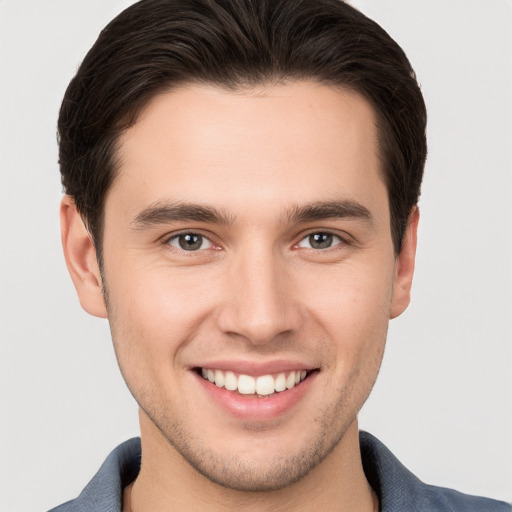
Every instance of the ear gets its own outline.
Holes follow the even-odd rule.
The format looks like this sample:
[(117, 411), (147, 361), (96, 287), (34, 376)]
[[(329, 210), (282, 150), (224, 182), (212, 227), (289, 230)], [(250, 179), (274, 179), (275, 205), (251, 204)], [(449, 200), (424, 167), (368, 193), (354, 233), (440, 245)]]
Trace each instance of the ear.
[(409, 304), (410, 300), (410, 292), (414, 273), (416, 249), (417, 245), (417, 230), (419, 219), (419, 209), (415, 206), (410, 214), (403, 240), (401, 251), (396, 259), (395, 268), (395, 272), (390, 317), (392, 319), (403, 313)]
[(92, 315), (106, 319), (107, 315), (102, 288), (102, 281), (96, 255), (96, 249), (72, 198), (68, 196), (64, 196), (60, 207), (61, 237), (66, 263), (83, 309)]

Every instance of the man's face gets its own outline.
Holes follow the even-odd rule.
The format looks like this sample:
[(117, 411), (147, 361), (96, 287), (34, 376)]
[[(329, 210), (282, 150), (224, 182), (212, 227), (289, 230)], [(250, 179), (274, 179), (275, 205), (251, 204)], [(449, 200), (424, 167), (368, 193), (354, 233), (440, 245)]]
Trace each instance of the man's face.
[(305, 475), (332, 452), (349, 428), (357, 429), (356, 416), (374, 384), (382, 357), (389, 317), (401, 313), (394, 291), (398, 271), (392, 245), (387, 191), (381, 175), (374, 114), (368, 103), (360, 95), (313, 83), (295, 83), (234, 92), (203, 86), (190, 86), (157, 96), (119, 142), (120, 171), (106, 199), (104, 235), (104, 277), (113, 339), (122, 374), (141, 408), (142, 437), (169, 441), (163, 444), (175, 457), (177, 452), (209, 479), (236, 489), (259, 490), (283, 487)]

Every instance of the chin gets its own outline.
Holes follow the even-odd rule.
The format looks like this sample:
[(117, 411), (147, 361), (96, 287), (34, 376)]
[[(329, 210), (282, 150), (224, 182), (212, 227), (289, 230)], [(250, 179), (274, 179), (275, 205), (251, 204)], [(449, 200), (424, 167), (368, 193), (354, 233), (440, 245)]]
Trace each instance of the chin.
[(227, 457), (214, 453), (202, 452), (200, 461), (191, 453), (183, 455), (195, 470), (212, 482), (223, 487), (236, 491), (251, 492), (264, 492), (280, 490), (301, 480), (321, 462), (325, 456), (322, 452), (313, 451), (294, 456), (281, 457), (277, 456), (271, 457), (265, 456), (263, 460), (245, 455)]
[(306, 434), (303, 426), (291, 434), (289, 430), (286, 434), (287, 440), (264, 429), (257, 432), (248, 429), (240, 438), (237, 444), (232, 436), (226, 436), (225, 442), (214, 437), (207, 439), (197, 433), (204, 432), (204, 425), (189, 432), (180, 423), (155, 422), (146, 411), (147, 416), (163, 436), (165, 442), (171, 449), (173, 454), (177, 455), (198, 473), (213, 483), (233, 491), (252, 492), (261, 492), (276, 491), (287, 487), (303, 479), (325, 460), (338, 445), (353, 422), (349, 419), (344, 420), (332, 410), (332, 414), (323, 414), (307, 423), (311, 430)]

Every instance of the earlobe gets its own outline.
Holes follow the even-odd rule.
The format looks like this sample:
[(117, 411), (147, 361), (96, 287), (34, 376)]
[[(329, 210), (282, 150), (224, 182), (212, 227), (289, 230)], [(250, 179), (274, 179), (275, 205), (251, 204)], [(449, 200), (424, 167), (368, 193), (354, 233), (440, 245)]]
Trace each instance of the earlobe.
[(393, 293), (390, 314), (391, 320), (403, 313), (409, 304), (410, 300), (410, 294), (414, 272), (417, 241), (417, 231), (419, 219), (419, 211), (417, 207), (414, 207), (410, 215), (405, 233), (401, 250), (396, 260), (395, 274), (393, 286)]
[(66, 263), (83, 309), (92, 315), (104, 318), (107, 316), (102, 287), (102, 281), (96, 255), (96, 251), (90, 235), (85, 226), (72, 198), (66, 195), (62, 200), (60, 209), (61, 237)]

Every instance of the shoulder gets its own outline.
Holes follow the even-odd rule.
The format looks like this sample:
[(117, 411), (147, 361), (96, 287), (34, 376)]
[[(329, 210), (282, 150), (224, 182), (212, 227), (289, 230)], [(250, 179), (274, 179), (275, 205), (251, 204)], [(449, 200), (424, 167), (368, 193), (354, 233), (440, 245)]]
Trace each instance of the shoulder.
[(425, 484), (414, 475), (375, 437), (365, 432), (360, 432), (360, 442), (364, 471), (369, 482), (379, 497), (381, 505), (381, 512), (401, 512), (405, 510), (419, 512), (512, 512), (512, 505), (487, 498), (467, 495), (450, 489)]
[(474, 496), (461, 493), (455, 490), (428, 485), (424, 485), (424, 493), (422, 498), (424, 505), (422, 510), (429, 510), (471, 512), (512, 512), (512, 506), (504, 502), (482, 497)]
[(140, 469), (140, 463), (141, 447), (139, 438), (133, 438), (123, 443), (112, 451), (96, 474), (78, 497), (51, 510), (48, 512), (95, 512), (99, 511), (112, 512), (122, 512), (122, 499), (123, 489), (135, 479)]

